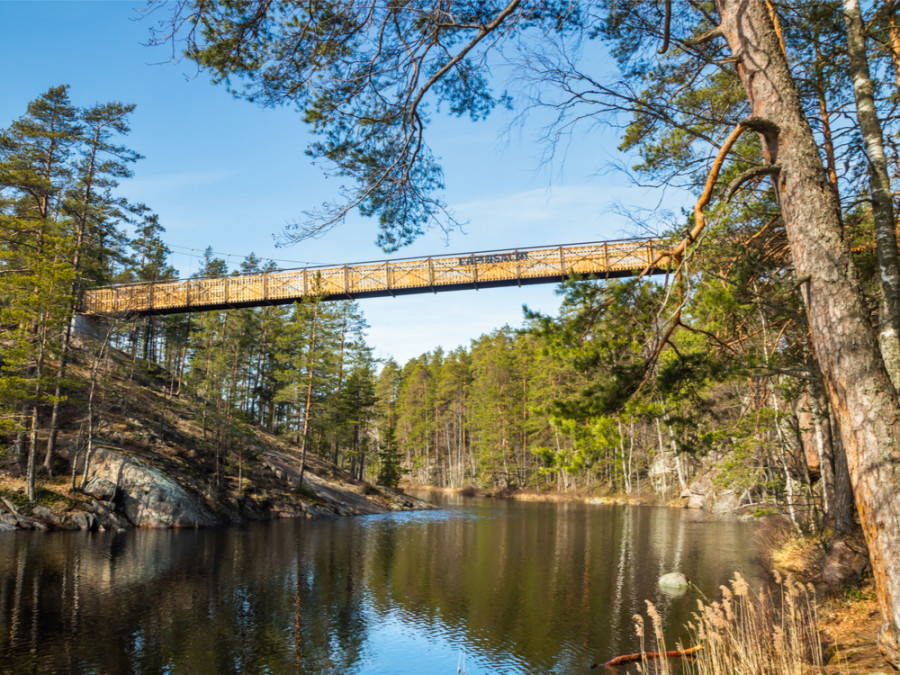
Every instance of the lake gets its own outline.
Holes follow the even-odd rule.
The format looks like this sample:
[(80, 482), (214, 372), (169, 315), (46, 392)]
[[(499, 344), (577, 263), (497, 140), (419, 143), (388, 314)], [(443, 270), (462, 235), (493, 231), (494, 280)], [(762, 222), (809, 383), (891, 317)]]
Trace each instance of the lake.
[[(433, 495), (442, 510), (326, 520), (286, 520), (225, 529), (181, 531), (134, 530), (123, 533), (0, 533), (0, 673), (149, 673), (457, 673), (588, 673), (591, 665), (640, 648), (631, 619), (651, 600), (662, 615), (669, 643), (674, 645), (702, 593), (714, 600), (736, 570), (752, 581), (764, 578), (751, 524), (713, 518), (694, 511), (638, 506), (536, 503)], [(660, 574), (680, 570), (698, 587), (680, 596), (667, 595), (656, 586)]]

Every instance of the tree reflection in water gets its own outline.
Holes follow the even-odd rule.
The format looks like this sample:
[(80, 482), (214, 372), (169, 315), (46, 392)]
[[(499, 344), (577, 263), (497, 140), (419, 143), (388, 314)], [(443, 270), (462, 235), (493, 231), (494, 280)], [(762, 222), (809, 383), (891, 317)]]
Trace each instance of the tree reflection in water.
[(754, 561), (751, 525), (711, 520), (696, 513), (643, 507), (611, 507), (454, 499), (444, 511), (321, 521), (285, 521), (224, 530), (0, 535), (0, 672), (272, 672), (276, 673), (453, 672), (463, 652), (469, 672), (570, 672), (637, 648), (631, 619), (651, 599), (662, 613), (673, 644), (694, 606), (694, 596), (668, 597), (655, 584), (661, 574), (678, 568), (711, 597), (736, 569), (752, 580), (762, 573)]

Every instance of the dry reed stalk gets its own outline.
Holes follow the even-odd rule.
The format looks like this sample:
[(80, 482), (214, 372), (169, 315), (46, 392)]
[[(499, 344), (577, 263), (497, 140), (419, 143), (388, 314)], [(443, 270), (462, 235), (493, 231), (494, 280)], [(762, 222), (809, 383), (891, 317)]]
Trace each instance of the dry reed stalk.
[[(814, 589), (775, 572), (775, 589), (765, 589), (753, 595), (744, 577), (736, 573), (729, 587), (722, 586), (722, 600), (717, 602), (698, 601), (698, 610), (687, 625), (693, 644), (703, 644), (704, 648), (682, 660), (682, 672), (688, 675), (804, 675), (821, 672), (823, 658), (818, 632), (818, 612)], [(653, 628), (652, 638), (659, 652), (666, 652), (661, 619), (655, 607), (648, 601), (647, 615)], [(643, 617), (635, 615), (635, 626), (644, 654), (645, 624)], [(670, 667), (664, 659), (658, 665), (658, 672), (670, 674)]]

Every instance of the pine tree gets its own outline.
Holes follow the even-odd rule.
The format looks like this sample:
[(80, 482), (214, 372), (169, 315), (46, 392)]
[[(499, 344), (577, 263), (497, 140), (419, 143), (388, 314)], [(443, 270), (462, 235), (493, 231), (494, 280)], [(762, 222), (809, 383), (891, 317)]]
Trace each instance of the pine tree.
[(118, 180), (132, 176), (128, 165), (138, 160), (141, 156), (122, 145), (117, 145), (113, 139), (129, 133), (128, 119), (135, 106), (116, 103), (98, 104), (79, 112), (78, 118), (81, 123), (81, 136), (78, 148), (79, 156), (72, 170), (73, 184), (67, 189), (62, 205), (62, 213), (70, 230), (72, 281), (69, 291), (70, 301), (69, 318), (62, 338), (44, 464), (44, 469), (51, 473), (58, 429), (58, 420), (62, 395), (62, 384), (67, 371), (75, 306), (81, 290), (88, 283), (109, 279), (110, 253), (117, 257), (124, 253), (116, 248), (122, 239), (118, 232), (117, 223), (125, 219), (125, 202), (113, 195), (112, 190), (118, 186)]
[(397, 488), (404, 472), (401, 466), (400, 455), (397, 449), (395, 435), (393, 427), (387, 426), (384, 430), (383, 435), (379, 443), (379, 452), (378, 456), (379, 466), (378, 474), (376, 480), (377, 484), (392, 488)]
[(26, 475), (26, 488), (29, 499), (34, 500), (36, 459), (41, 414), (45, 405), (53, 402), (57, 381), (51, 374), (48, 361), (57, 336), (65, 329), (70, 318), (73, 298), (71, 291), (75, 276), (71, 263), (73, 242), (62, 216), (62, 198), (71, 176), (68, 158), (80, 135), (77, 113), (69, 98), (67, 87), (54, 87), (30, 103), (25, 115), (0, 134), (0, 188), (3, 198), (1, 254), (4, 274), (0, 275), (0, 319), (6, 344), (2, 360), (6, 394), (7, 418), (16, 421), (17, 447), (22, 447), (27, 425), (28, 445)]

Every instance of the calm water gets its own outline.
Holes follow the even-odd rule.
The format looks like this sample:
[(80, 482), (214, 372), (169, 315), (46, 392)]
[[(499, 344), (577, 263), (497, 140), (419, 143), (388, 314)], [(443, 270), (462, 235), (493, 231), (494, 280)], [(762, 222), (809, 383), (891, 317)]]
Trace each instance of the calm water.
[(711, 598), (736, 569), (751, 579), (763, 574), (754, 557), (752, 526), (738, 522), (710, 520), (695, 512), (642, 507), (538, 504), (453, 498), (439, 511), (317, 521), (282, 521), (226, 530), (107, 533), (0, 533), (0, 672), (190, 673), (454, 673), (464, 659), (466, 673), (588, 673), (592, 664), (638, 648), (631, 617), (650, 600), (657, 604), (673, 639), (696, 605), (696, 590), (678, 598), (665, 595), (655, 585), (660, 574), (679, 568)]

